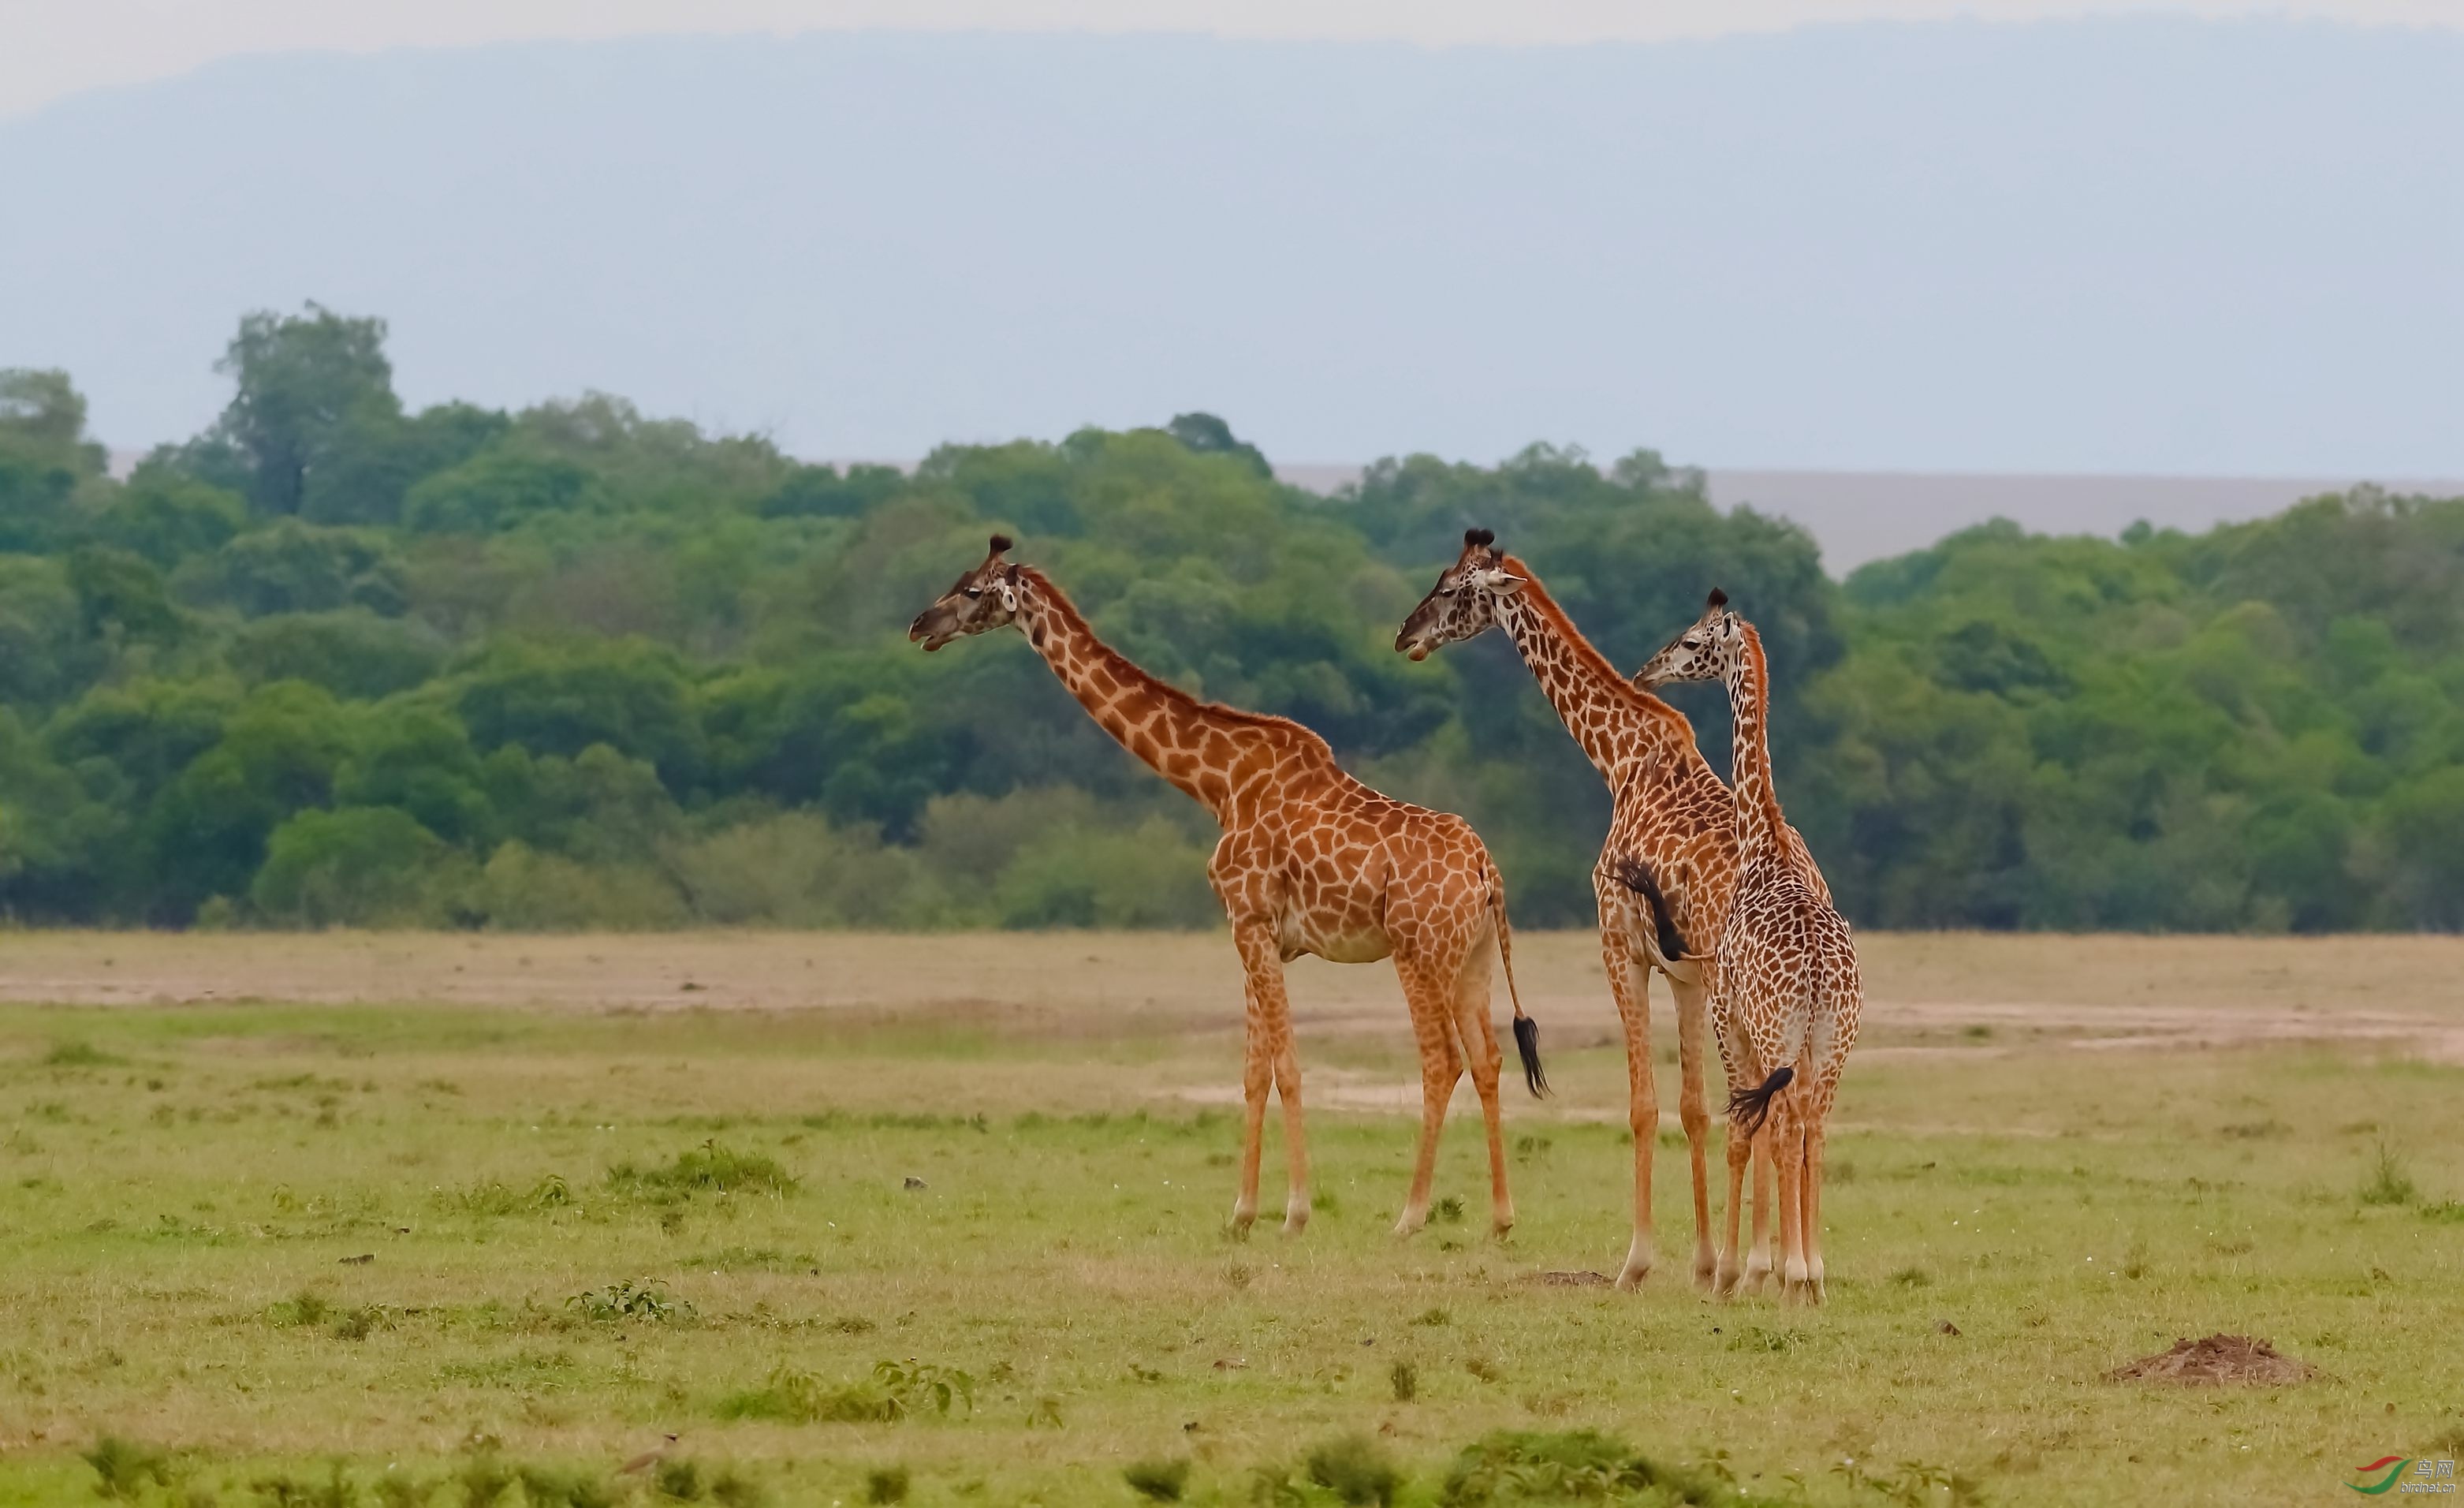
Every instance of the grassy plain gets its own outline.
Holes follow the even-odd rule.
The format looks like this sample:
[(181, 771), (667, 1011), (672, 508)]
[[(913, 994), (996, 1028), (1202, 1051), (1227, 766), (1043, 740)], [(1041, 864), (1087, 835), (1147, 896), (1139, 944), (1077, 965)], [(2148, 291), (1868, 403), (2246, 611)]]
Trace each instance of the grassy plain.
[[(1517, 957), (1559, 1096), (1508, 1101), (1519, 1229), (1503, 1246), (1486, 1238), (1477, 1119), (1460, 1099), (1440, 1175), (1464, 1213), (1399, 1245), (1386, 1235), (1408, 1171), (1417, 1093), (1398, 997), (1386, 968), (1294, 965), (1319, 1204), (1305, 1238), (1229, 1240), (1239, 989), (1228, 944), (1212, 937), (187, 937), (0, 934), (0, 1504), (94, 1500), (106, 1476), (83, 1457), (111, 1437), (110, 1475), (142, 1500), (187, 1504), (649, 1501), (664, 1484), (713, 1501), (1132, 1504), (1136, 1464), (1193, 1501), (1335, 1501), (1304, 1462), (1323, 1441), (1359, 1433), (1403, 1475), (1398, 1502), (1437, 1502), (1457, 1452), (1491, 1432), (1597, 1430), (1770, 1502), (2332, 1502), (2361, 1462), (2464, 1453), (2464, 1151), (2455, 1134), (2464, 1030), (2464, 942), (1864, 937), (1869, 1013), (1837, 1116), (1825, 1309), (1708, 1301), (1690, 1289), (1683, 1142), (1663, 1128), (1659, 1163), (1661, 1274), (1632, 1296), (1562, 1276), (1615, 1270), (1627, 1237), (1621, 1052), (1590, 938), (1527, 936)], [(2173, 1387), (2105, 1380), (2121, 1363), (2216, 1330), (2264, 1336), (2320, 1371), (2295, 1386)], [(1608, 1477), (1524, 1469), (1486, 1501), (1576, 1501)], [(623, 1476), (618, 1462), (664, 1447), (668, 1460)]]

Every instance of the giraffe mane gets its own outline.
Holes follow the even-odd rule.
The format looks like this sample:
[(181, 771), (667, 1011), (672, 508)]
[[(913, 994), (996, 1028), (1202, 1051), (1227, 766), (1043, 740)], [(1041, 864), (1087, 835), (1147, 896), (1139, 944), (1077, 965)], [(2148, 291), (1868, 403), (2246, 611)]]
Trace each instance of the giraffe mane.
[(1211, 720), (1287, 734), (1315, 748), (1331, 760), (1331, 748), (1317, 732), (1288, 718), (1237, 708), (1200, 699), (1144, 669), (1094, 632), (1090, 623), (1071, 600), (1046, 574), (1032, 566), (1018, 566), (1021, 577), (1032, 583), (1055, 615), (1067, 621), (1080, 637), (1098, 648), (1114, 677), (1181, 710)]
[(1501, 553), (1498, 565), (1524, 580), (1516, 594), (1530, 604), (1532, 610), (1547, 619), (1588, 674), (1610, 689), (1610, 694), (1643, 715), (1666, 722), (1689, 743), (1693, 736), (1690, 721), (1681, 711), (1648, 691), (1634, 685), (1581, 632), (1546, 588), (1537, 573), (1516, 556)]

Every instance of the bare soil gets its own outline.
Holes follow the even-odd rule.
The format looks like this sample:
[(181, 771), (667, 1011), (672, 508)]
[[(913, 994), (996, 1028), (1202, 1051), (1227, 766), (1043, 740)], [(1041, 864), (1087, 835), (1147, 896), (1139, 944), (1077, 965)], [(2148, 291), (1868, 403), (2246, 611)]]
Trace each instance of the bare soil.
[(2169, 1350), (2139, 1359), (2107, 1374), (2114, 1381), (2153, 1381), (2198, 1385), (2239, 1383), (2277, 1385), (2303, 1382), (2316, 1375), (2314, 1367), (2277, 1353), (2269, 1342), (2239, 1335), (2215, 1334), (2197, 1341), (2180, 1339)]

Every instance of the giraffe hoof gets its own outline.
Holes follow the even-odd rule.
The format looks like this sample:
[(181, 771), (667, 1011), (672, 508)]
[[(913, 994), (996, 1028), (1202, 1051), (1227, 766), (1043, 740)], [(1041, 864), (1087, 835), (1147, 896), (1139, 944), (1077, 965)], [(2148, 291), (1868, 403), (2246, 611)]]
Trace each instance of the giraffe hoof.
[(1423, 1228), (1426, 1222), (1425, 1214), (1417, 1215), (1407, 1210), (1397, 1221), (1391, 1231), (1392, 1236), (1398, 1240), (1411, 1237)]
[(1297, 1237), (1306, 1230), (1311, 1215), (1310, 1207), (1306, 1203), (1288, 1208), (1281, 1228), (1282, 1233), (1287, 1237)]

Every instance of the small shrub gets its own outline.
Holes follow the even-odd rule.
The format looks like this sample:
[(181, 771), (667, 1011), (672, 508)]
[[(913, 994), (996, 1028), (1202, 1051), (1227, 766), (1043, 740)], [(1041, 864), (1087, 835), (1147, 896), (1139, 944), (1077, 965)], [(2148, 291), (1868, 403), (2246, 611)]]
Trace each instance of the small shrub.
[(378, 1328), (391, 1328), (393, 1316), (383, 1305), (363, 1305), (345, 1312), (335, 1319), (329, 1332), (338, 1339), (354, 1342), (362, 1341)]
[(1459, 1197), (1447, 1196), (1437, 1201), (1432, 1213), (1434, 1220), (1441, 1224), (1460, 1224), (1464, 1216), (1464, 1205)]
[(866, 1475), (866, 1502), (873, 1504), (893, 1504), (905, 1501), (909, 1495), (912, 1483), (911, 1473), (904, 1464), (869, 1470)]
[(358, 1492), (346, 1475), (342, 1463), (337, 1461), (331, 1464), (326, 1479), (318, 1483), (304, 1482), (286, 1474), (278, 1474), (257, 1479), (251, 1484), (252, 1490), (271, 1508), (355, 1508), (360, 1500)]
[(1128, 1485), (1142, 1497), (1158, 1502), (1177, 1502), (1183, 1498), (1191, 1470), (1190, 1462), (1184, 1460), (1135, 1462), (1124, 1469), (1123, 1475)]
[(610, 1168), (605, 1176), (608, 1186), (616, 1192), (651, 1200), (681, 1198), (696, 1193), (762, 1193), (780, 1198), (793, 1191), (797, 1182), (776, 1160), (759, 1153), (738, 1153), (712, 1139), (683, 1153), (667, 1166), (643, 1168), (627, 1162)]
[(2144, 1237), (2134, 1236), (2126, 1249), (2121, 1270), (2124, 1277), (2135, 1281), (2144, 1278), (2150, 1270), (2149, 1250)]
[(437, 1482), (431, 1479), (407, 1475), (390, 1469), (375, 1482), (378, 1502), (382, 1508), (426, 1508), (435, 1494)]
[(269, 1316), (276, 1325), (311, 1327), (323, 1323), (333, 1313), (331, 1302), (322, 1296), (304, 1289), (285, 1302), (274, 1306)]
[(2371, 1175), (2362, 1187), (2360, 1195), (2363, 1204), (2378, 1206), (2408, 1206), (2417, 1201), (2419, 1193), (2403, 1160), (2390, 1144), (2381, 1141), (2376, 1146)]
[(1441, 1327), (1451, 1324), (1451, 1314), (1443, 1307), (1432, 1307), (1415, 1318), (1411, 1323), (1417, 1326), (1433, 1327)]
[(658, 1322), (691, 1317), (692, 1309), (690, 1302), (669, 1297), (662, 1280), (646, 1279), (638, 1283), (622, 1279), (598, 1290), (586, 1290), (565, 1299), (565, 1307), (597, 1323), (636, 1320)]
[(493, 1508), (516, 1481), (516, 1474), (492, 1452), (483, 1450), (470, 1457), (455, 1475), (463, 1498), (463, 1508)]
[(1897, 1285), (1909, 1288), (1922, 1288), (1931, 1285), (1932, 1279), (1929, 1273), (1922, 1267), (1912, 1265), (1899, 1269), (1890, 1275), (1889, 1281)]
[(139, 1497), (146, 1481), (167, 1486), (170, 1480), (170, 1464), (165, 1452), (113, 1435), (102, 1435), (80, 1456), (99, 1474), (95, 1491), (99, 1496), (115, 1500)]
[(1440, 1500), (1447, 1508), (1498, 1508), (1526, 1503), (1620, 1503), (1636, 1500), (1727, 1508), (1742, 1501), (1714, 1472), (1689, 1471), (1657, 1462), (1613, 1437), (1586, 1430), (1561, 1432), (1500, 1431), (1486, 1435), (1459, 1453), (1444, 1480)]
[(521, 1486), (526, 1508), (559, 1508), (569, 1503), (579, 1478), (551, 1468), (534, 1465), (517, 1467), (516, 1475)]
[(973, 1377), (964, 1371), (922, 1363), (878, 1362), (868, 1378), (845, 1385), (827, 1385), (810, 1372), (784, 1366), (776, 1369), (760, 1387), (734, 1393), (721, 1401), (716, 1411), (721, 1419), (765, 1419), (785, 1422), (891, 1423), (924, 1410), (946, 1416), (958, 1404), (973, 1411)]
[(571, 1205), (574, 1201), (568, 1183), (561, 1175), (550, 1173), (523, 1191), (497, 1180), (487, 1180), (452, 1189), (438, 1189), (431, 1201), (445, 1212), (485, 1216), (503, 1216), (539, 1211)]
[(1310, 1480), (1333, 1493), (1342, 1502), (1359, 1508), (1389, 1508), (1403, 1481), (1402, 1474), (1380, 1445), (1368, 1435), (1353, 1434), (1332, 1439), (1311, 1450), (1303, 1463)]
[(1397, 1361), (1390, 1369), (1390, 1385), (1395, 1402), (1407, 1403), (1416, 1400), (1418, 1387), (1418, 1373), (1416, 1365), (1407, 1361)]
[(55, 1068), (84, 1068), (113, 1066), (124, 1063), (124, 1059), (82, 1040), (66, 1039), (55, 1042), (43, 1059), (44, 1066)]
[(766, 1495), (758, 1482), (739, 1474), (732, 1468), (723, 1468), (710, 1484), (710, 1497), (724, 1508), (759, 1508), (766, 1499)]
[(653, 1475), (653, 1489), (659, 1497), (679, 1501), (696, 1501), (705, 1497), (707, 1490), (697, 1464), (688, 1459), (670, 1459), (659, 1462)]

